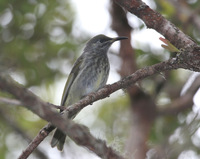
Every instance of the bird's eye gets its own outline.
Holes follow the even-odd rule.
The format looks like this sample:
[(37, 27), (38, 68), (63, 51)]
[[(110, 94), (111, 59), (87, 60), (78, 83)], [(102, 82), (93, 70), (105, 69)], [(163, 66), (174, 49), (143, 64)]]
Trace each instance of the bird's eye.
[(102, 44), (104, 42), (108, 40), (103, 38), (99, 40)]

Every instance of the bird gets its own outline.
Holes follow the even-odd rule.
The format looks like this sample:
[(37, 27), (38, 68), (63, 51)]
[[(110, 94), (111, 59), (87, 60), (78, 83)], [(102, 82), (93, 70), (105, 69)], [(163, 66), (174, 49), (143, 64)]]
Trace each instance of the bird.
[[(87, 42), (82, 54), (81, 55), (75, 62), (69, 75), (64, 89), (63, 94), (61, 101), (61, 106), (69, 106), (73, 104), (74, 104), (80, 100), (85, 96), (91, 93), (96, 91), (105, 86), (109, 75), (110, 66), (107, 54), (108, 50), (112, 44), (116, 41), (127, 39), (127, 37), (120, 36), (120, 37), (111, 38), (102, 34), (101, 34), (94, 37)], [(51, 141), (51, 146), (52, 148), (56, 146), (58, 150), (62, 151), (63, 149), (66, 137), (66, 134), (61, 131), (62, 130), (56, 129)], [(74, 118), (75, 116), (71, 117), (69, 118)]]

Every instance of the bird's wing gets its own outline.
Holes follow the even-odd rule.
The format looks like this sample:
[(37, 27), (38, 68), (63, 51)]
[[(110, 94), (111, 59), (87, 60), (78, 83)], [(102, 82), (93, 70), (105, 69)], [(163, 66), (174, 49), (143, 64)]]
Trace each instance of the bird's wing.
[(84, 58), (82, 56), (78, 58), (76, 62), (75, 62), (73, 67), (70, 73), (70, 75), (69, 75), (66, 83), (65, 86), (63, 93), (62, 99), (61, 102), (61, 106), (65, 106), (64, 105), (68, 96), (68, 94), (70, 90), (71, 86), (73, 83), (75, 79), (79, 73), (81, 66), (82, 63)]

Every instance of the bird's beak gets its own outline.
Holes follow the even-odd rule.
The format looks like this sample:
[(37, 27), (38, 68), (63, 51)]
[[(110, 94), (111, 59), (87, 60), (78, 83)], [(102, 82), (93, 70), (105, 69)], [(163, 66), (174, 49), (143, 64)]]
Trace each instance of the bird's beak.
[(120, 40), (128, 39), (128, 37), (115, 37), (117, 38), (113, 38), (112, 41), (114, 42)]

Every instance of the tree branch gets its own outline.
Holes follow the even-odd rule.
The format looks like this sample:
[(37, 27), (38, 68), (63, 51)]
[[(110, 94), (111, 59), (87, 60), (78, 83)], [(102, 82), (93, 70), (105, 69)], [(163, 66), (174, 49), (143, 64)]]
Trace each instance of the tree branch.
[(184, 48), (189, 48), (194, 45), (196, 45), (194, 41), (188, 36), (186, 35), (169, 21), (166, 19), (159, 13), (151, 9), (150, 7), (140, 0), (113, 0), (117, 3), (122, 7), (131, 13), (135, 15), (139, 18), (143, 20), (143, 21), (149, 29), (150, 28), (154, 29), (157, 31), (167, 38), (171, 43), (179, 49)]
[(70, 106), (66, 108), (66, 111), (68, 111), (69, 116), (73, 116), (86, 106), (96, 101), (107, 97), (111, 94), (115, 92), (120, 89), (125, 89), (136, 83), (136, 82), (154, 74), (165, 71), (170, 70), (181, 68), (182, 64), (178, 63), (175, 59), (170, 59), (168, 60), (154, 65), (144, 68), (138, 70), (134, 73), (133, 74), (126, 77), (121, 80), (110, 85), (106, 85), (105, 87), (94, 93), (92, 93), (87, 96), (83, 99), (81, 100), (77, 103)]
[(26, 150), (22, 152), (18, 159), (24, 159), (28, 158), (28, 157), (38, 146), (49, 134), (55, 127), (50, 123), (47, 124), (47, 125), (43, 127), (37, 135), (30, 143), (26, 149)]
[[(23, 105), (39, 116), (43, 119), (50, 122), (64, 132), (78, 144), (86, 147), (91, 150), (98, 155), (105, 157), (104, 155), (111, 156), (118, 156), (118, 158), (122, 158), (117, 155), (111, 148), (107, 147), (103, 141), (96, 139), (92, 136), (84, 126), (81, 126), (67, 119), (63, 119), (59, 114), (54, 112), (52, 107), (49, 107), (49, 104), (42, 101), (38, 98), (32, 93), (26, 89), (16, 84), (10, 79), (6, 76), (0, 74), (0, 89), (13, 95), (19, 100), (21, 101)], [(126, 88), (131, 85), (140, 80), (151, 75), (167, 70), (176, 69), (182, 66), (174, 59), (170, 59), (170, 60), (156, 64), (152, 66), (141, 69), (137, 71), (133, 74), (111, 85), (106, 86), (95, 93), (90, 94), (79, 102), (71, 106), (67, 107), (66, 111), (68, 112), (69, 116), (72, 116), (89, 104), (93, 103), (93, 102), (104, 98), (108, 96), (112, 93), (122, 88)], [(49, 132), (44, 129), (40, 133), (40, 142), (32, 142), (35, 144), (34, 148), (47, 136)], [(29, 147), (33, 152), (32, 144), (30, 144)], [(104, 149), (99, 150), (99, 147), (101, 147)], [(76, 133), (79, 132), (79, 135)]]
[(156, 12), (143, 2), (140, 0), (114, 0), (115, 2), (125, 9), (131, 13), (136, 15), (138, 17), (143, 20), (147, 27), (150, 28), (154, 29), (164, 36), (167, 39), (177, 48), (180, 50), (184, 50), (180, 56), (180, 60), (184, 60), (183, 67), (183, 68), (192, 70), (200, 72), (200, 46), (195, 43), (190, 37), (186, 35), (179, 29), (173, 24), (163, 17), (160, 13)]
[[(48, 104), (42, 101), (32, 93), (31, 92), (15, 83), (12, 79), (7, 76), (6, 77), (1, 74), (0, 77), (0, 89), (9, 93), (13, 95), (22, 102), (22, 104), (45, 120), (49, 121), (54, 125), (67, 134), (71, 139), (78, 144), (86, 147), (90, 150), (97, 154), (99, 156), (103, 158), (112, 158), (121, 159), (124, 157), (119, 156), (113, 149), (107, 146), (105, 142), (99, 139), (94, 138), (86, 127), (82, 125), (76, 124), (72, 121), (70, 119), (61, 117), (58, 113), (54, 112), (51, 107), (48, 106)], [(30, 154), (30, 153), (25, 154), (24, 152), (23, 154), (18, 158), (23, 159), (27, 158)], [(45, 136), (49, 135), (44, 133), (47, 131), (41, 133), (41, 134), (45, 134), (44, 136)]]

